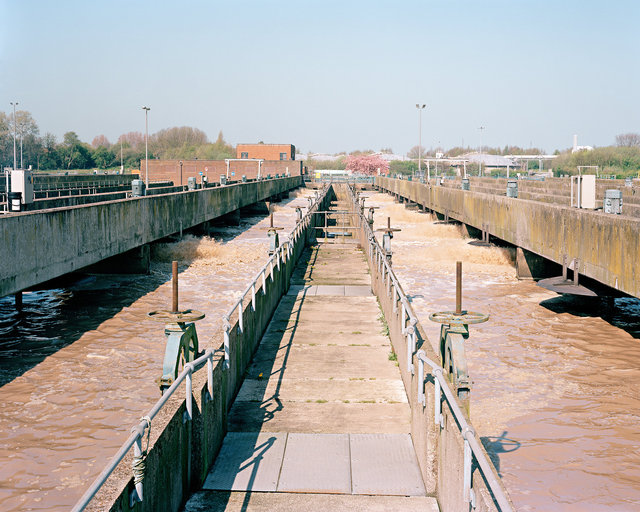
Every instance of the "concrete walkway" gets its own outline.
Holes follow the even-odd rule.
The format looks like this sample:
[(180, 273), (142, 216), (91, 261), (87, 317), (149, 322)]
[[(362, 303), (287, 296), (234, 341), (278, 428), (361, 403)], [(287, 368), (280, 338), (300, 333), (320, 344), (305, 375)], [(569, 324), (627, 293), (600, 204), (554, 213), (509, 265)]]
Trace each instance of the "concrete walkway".
[(402, 381), (386, 335), (377, 302), (370, 289), (368, 268), (363, 253), (353, 244), (321, 243), (309, 250), (296, 269), (288, 295), (283, 298), (259, 347), (229, 416), (229, 430), (215, 464), (201, 491), (194, 494), (186, 505), (185, 511), (226, 511), (407, 510), (438, 511), (435, 498), (426, 497), (410, 436), (410, 413)]

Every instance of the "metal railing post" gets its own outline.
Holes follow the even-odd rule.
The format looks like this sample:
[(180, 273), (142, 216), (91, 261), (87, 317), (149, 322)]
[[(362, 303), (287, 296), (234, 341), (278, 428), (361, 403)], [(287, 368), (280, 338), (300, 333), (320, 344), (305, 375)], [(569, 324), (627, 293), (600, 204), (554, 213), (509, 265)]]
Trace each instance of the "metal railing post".
[(184, 420), (185, 422), (192, 420), (192, 378), (193, 366), (190, 362), (185, 365), (185, 370), (187, 370), (186, 381), (186, 393), (185, 397), (186, 405), (186, 410)]
[(213, 400), (213, 353), (209, 353), (209, 357), (207, 359), (207, 386), (210, 400)]
[(229, 317), (227, 316), (223, 316), (223, 327), (224, 335), (223, 333), (224, 353), (224, 357), (225, 361), (224, 364), (224, 368), (227, 369), (230, 367), (230, 349), (229, 328), (230, 330)]

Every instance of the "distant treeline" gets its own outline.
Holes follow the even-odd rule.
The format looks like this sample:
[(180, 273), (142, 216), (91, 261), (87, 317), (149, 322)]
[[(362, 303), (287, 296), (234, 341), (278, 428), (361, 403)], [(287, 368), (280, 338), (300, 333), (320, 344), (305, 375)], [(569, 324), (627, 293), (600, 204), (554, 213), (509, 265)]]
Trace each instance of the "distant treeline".
[[(77, 134), (72, 131), (65, 133), (62, 140), (58, 141), (54, 134), (46, 133), (41, 136), (37, 124), (28, 111), (17, 111), (15, 118), (17, 157), (17, 167), (21, 166), (21, 149), (24, 169), (30, 166), (36, 170), (103, 169), (116, 168), (123, 164), (126, 169), (139, 168), (140, 162), (145, 156), (145, 141), (144, 134), (140, 132), (130, 132), (119, 136), (113, 144), (103, 135), (96, 136), (90, 144), (80, 140)], [(234, 147), (225, 142), (221, 131), (215, 142), (210, 142), (204, 132), (198, 129), (189, 127), (174, 127), (161, 130), (149, 136), (149, 158), (221, 159), (235, 157)], [(14, 125), (13, 112), (7, 113), (0, 112), (0, 168), (13, 167), (13, 153)]]

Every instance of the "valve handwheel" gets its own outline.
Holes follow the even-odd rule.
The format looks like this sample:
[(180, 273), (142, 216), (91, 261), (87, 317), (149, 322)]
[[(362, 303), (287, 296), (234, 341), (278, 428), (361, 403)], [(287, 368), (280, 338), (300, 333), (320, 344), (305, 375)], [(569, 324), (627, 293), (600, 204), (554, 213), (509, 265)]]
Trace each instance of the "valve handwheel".
[(149, 312), (148, 316), (154, 319), (162, 321), (166, 323), (185, 323), (194, 322), (205, 318), (205, 314), (196, 310), (189, 309), (182, 311), (174, 312), (166, 310), (161, 310)]
[(438, 323), (452, 325), (465, 325), (483, 323), (489, 320), (489, 315), (481, 313), (463, 310), (459, 315), (453, 311), (436, 312), (429, 315), (429, 320)]

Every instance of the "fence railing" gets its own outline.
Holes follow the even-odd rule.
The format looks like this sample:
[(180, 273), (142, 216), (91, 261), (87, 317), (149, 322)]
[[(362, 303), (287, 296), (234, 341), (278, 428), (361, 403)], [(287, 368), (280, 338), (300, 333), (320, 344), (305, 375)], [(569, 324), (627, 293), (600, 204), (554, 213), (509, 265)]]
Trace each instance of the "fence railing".
[[(214, 393), (214, 358), (221, 349), (208, 348), (203, 355), (191, 362), (185, 363), (183, 369), (171, 385), (139, 423), (132, 428), (132, 432), (116, 454), (71, 510), (77, 512), (84, 510), (133, 447), (134, 453), (132, 468), (135, 489), (130, 498), (130, 506), (143, 500), (144, 455), (142, 445), (145, 435), (149, 436), (149, 431), (152, 421), (178, 389), (183, 381), (185, 382), (185, 406), (184, 421), (191, 421), (193, 417), (193, 398), (192, 394), (193, 374), (207, 364), (207, 388), (208, 398), (213, 399)], [(240, 298), (223, 318), (224, 352), (224, 368), (229, 369), (231, 362), (230, 353), (231, 349), (230, 334), (231, 326), (229, 320), (235, 313), (238, 317), (238, 328), (241, 332), (244, 328), (243, 317), (245, 298), (251, 293), (251, 307), (254, 312), (257, 306), (255, 293), (267, 294), (267, 283), (274, 280), (274, 272), (287, 262), (295, 250), (300, 251), (300, 246), (307, 242), (302, 238), (308, 229), (318, 208), (324, 200), (329, 187), (324, 187), (306, 213), (296, 224), (289, 236), (288, 241), (279, 246), (242, 294)]]
[(475, 498), (472, 483), (472, 463), (474, 458), (501, 512), (511, 512), (513, 508), (493, 470), (493, 466), (489, 461), (473, 429), (466, 419), (445, 376), (447, 372), (440, 364), (428, 358), (423, 350), (417, 351), (419, 321), (393, 270), (385, 252), (376, 238), (372, 229), (364, 215), (354, 190), (348, 187), (348, 192), (352, 202), (352, 209), (359, 214), (357, 220), (361, 245), (366, 252), (373, 279), (377, 279), (385, 286), (385, 290), (393, 305), (393, 313), (397, 313), (399, 308), (400, 331), (406, 340), (406, 360), (400, 364), (406, 364), (406, 370), (409, 375), (415, 374), (413, 359), (416, 355), (418, 362), (418, 397), (421, 404), (426, 406), (425, 391), (425, 365), (433, 376), (435, 389), (434, 412), (434, 425), (443, 426), (442, 403), (442, 395), (447, 403), (458, 425), (460, 434), (464, 442), (463, 499), (465, 503), (474, 504)]

